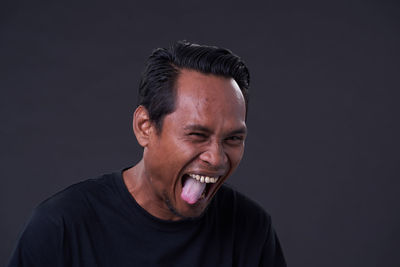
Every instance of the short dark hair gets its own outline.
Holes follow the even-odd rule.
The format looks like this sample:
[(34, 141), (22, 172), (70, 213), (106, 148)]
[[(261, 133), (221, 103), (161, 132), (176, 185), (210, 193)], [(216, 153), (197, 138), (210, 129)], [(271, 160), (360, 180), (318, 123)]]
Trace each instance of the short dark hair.
[(186, 41), (178, 41), (168, 48), (161, 48), (155, 49), (148, 59), (146, 66), (142, 74), (139, 89), (139, 105), (143, 106), (147, 109), (151, 121), (156, 124), (156, 128), (160, 133), (162, 126), (163, 118), (174, 111), (175, 107), (175, 85), (180, 69), (188, 69), (198, 71), (205, 74), (212, 74), (232, 78), (236, 81), (241, 90), (245, 100), (247, 114), (249, 79), (249, 73), (248, 69), (242, 60), (228, 49), (190, 43)]

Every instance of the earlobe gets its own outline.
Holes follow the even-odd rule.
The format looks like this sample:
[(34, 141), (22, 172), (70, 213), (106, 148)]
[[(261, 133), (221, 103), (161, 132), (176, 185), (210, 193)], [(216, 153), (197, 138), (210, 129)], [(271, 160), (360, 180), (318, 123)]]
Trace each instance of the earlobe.
[(141, 105), (135, 110), (133, 118), (133, 130), (139, 144), (143, 147), (147, 147), (152, 129), (152, 123), (151, 123), (147, 109), (143, 106)]

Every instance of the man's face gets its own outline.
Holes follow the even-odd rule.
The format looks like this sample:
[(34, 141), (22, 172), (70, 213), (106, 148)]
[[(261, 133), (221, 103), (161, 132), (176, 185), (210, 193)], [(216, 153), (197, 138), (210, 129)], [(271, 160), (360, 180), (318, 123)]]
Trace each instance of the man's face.
[(161, 133), (153, 132), (144, 153), (145, 172), (151, 188), (151, 192), (160, 203), (170, 210), (173, 219), (200, 216), (218, 189), (238, 165), (243, 155), (246, 132), (245, 116), (246, 111), (244, 98), (236, 82), (231, 78), (203, 74), (196, 71), (182, 70), (177, 80), (175, 111), (164, 118)]

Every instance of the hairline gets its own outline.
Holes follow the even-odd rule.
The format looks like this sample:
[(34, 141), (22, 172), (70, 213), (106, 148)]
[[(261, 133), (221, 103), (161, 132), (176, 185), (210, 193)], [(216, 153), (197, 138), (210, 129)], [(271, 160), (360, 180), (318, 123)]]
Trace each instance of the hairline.
[(194, 68), (186, 67), (180, 67), (175, 64), (171, 62), (170, 61), (170, 65), (176, 72), (176, 76), (173, 81), (173, 83), (171, 89), (171, 94), (173, 97), (173, 106), (170, 112), (165, 114), (160, 118), (158, 122), (156, 121), (152, 121), (150, 122), (155, 124), (156, 132), (156, 134), (159, 135), (162, 133), (163, 125), (164, 120), (166, 116), (176, 111), (177, 106), (176, 104), (178, 87), (177, 86), (179, 77), (182, 75), (182, 70), (192, 71), (206, 75), (211, 75), (219, 77), (221, 77), (229, 79), (233, 79), (238, 86), (243, 97), (245, 101), (246, 112), (245, 117), (247, 121), (247, 114), (248, 104), (245, 98), (245, 96), (243, 92), (244, 89), (240, 87), (237, 81), (233, 77), (229, 75), (217, 74), (210, 72), (204, 72), (200, 70)]

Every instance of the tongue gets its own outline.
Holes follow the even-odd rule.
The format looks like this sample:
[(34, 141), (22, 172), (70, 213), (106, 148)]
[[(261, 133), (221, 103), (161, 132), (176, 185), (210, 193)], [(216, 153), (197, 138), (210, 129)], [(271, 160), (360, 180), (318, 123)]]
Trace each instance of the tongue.
[(181, 198), (190, 204), (194, 204), (198, 201), (202, 194), (205, 188), (206, 184), (207, 183), (202, 183), (192, 178), (187, 178), (182, 189)]

